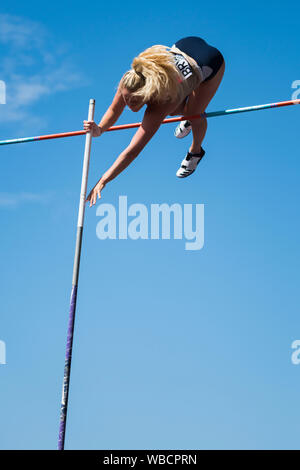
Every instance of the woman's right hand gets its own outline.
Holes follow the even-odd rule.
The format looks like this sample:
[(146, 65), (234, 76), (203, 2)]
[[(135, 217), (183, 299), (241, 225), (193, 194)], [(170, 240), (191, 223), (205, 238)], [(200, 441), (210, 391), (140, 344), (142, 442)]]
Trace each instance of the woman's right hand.
[(85, 120), (83, 122), (84, 131), (85, 130), (92, 133), (92, 137), (96, 137), (100, 136), (103, 132), (101, 128), (93, 121), (89, 121)]

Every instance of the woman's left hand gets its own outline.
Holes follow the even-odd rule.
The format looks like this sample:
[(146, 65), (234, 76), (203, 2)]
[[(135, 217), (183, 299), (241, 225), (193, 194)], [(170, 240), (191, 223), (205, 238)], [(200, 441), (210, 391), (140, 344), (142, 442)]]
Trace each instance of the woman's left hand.
[(101, 192), (104, 188), (106, 184), (100, 179), (98, 182), (90, 192), (85, 202), (90, 201), (90, 207), (91, 207), (95, 204), (97, 200), (97, 195), (101, 200)]

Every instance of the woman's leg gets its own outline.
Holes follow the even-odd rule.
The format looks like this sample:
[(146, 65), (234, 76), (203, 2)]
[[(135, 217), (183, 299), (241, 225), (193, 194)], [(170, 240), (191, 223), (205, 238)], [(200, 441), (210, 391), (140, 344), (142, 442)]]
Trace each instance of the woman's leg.
[[(183, 115), (186, 116), (204, 113), (209, 103), (215, 94), (222, 80), (225, 69), (225, 63), (224, 61), (217, 73), (212, 79), (202, 83), (200, 85), (189, 97), (184, 109)], [(192, 153), (200, 153), (201, 149), (201, 145), (205, 136), (207, 128), (207, 119), (203, 117), (191, 121), (193, 137), (193, 141), (189, 150)]]

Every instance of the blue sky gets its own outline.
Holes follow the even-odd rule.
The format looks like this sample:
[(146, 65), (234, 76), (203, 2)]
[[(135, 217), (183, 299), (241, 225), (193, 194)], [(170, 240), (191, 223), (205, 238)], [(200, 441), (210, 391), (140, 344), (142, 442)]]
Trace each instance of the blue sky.
[[(300, 338), (299, 291), (299, 119), (300, 107), (291, 107), (210, 119), (204, 145), (207, 154), (195, 174), (183, 181), (174, 176), (190, 142), (190, 136), (180, 141), (173, 137), (174, 125), (163, 125), (135, 162), (103, 191), (103, 202), (117, 205), (119, 195), (126, 195), (130, 204), (205, 204), (205, 246), (199, 251), (184, 250), (184, 240), (98, 240), (96, 208), (86, 210), (75, 332), (66, 445), (70, 449), (299, 449), (299, 416), (300, 367), (291, 362), (292, 342)], [(185, 11), (184, 2), (151, 2), (148, 6), (134, 0), (129, 7), (122, 3), (95, 3), (91, 4), (20, 2), (2, 6), (0, 13), (0, 77), (7, 85), (7, 103), (0, 106), (1, 139), (79, 130), (87, 116), (89, 98), (96, 98), (95, 118), (98, 122), (110, 103), (121, 75), (128, 69), (135, 54), (154, 44), (172, 45), (179, 38), (197, 34), (222, 51), (226, 61), (225, 77), (207, 111), (292, 99), (292, 84), (299, 79), (299, 6), (293, 2), (190, 2)], [(7, 364), (1, 366), (0, 445), (1, 449), (55, 449), (57, 444), (60, 405), (84, 140), (83, 136), (49, 141), (1, 147), (0, 195), (1, 231), (1, 316), (0, 339), (6, 343)], [(89, 189), (127, 145), (134, 131), (108, 133), (92, 142)], [(126, 110), (118, 122), (135, 122), (143, 117)]]

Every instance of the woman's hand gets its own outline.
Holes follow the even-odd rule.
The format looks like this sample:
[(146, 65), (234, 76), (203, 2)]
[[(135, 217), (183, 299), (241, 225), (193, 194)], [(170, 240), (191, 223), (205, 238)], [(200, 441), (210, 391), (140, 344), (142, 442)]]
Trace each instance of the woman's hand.
[(97, 125), (94, 121), (90, 121), (84, 120), (83, 122), (83, 126), (86, 131), (91, 132), (92, 136), (93, 137), (97, 137), (101, 135), (103, 131), (102, 131), (101, 127)]
[(91, 207), (95, 204), (97, 200), (97, 195), (101, 200), (101, 192), (104, 188), (106, 184), (106, 183), (102, 181), (102, 179), (101, 178), (98, 182), (90, 192), (85, 202), (90, 201), (90, 207)]

